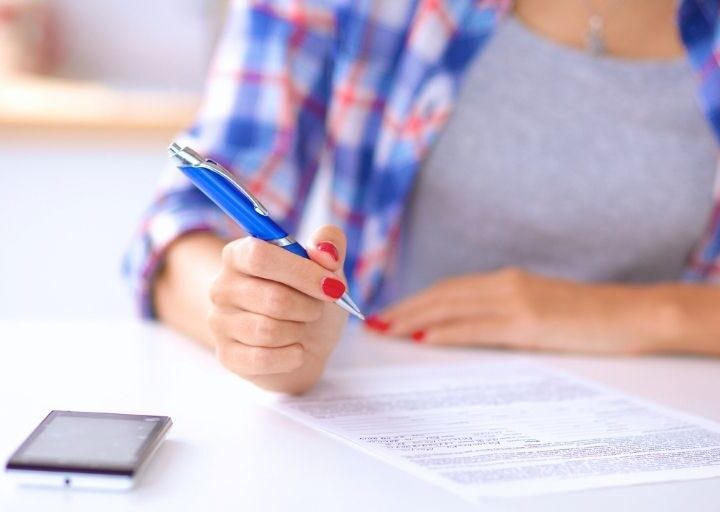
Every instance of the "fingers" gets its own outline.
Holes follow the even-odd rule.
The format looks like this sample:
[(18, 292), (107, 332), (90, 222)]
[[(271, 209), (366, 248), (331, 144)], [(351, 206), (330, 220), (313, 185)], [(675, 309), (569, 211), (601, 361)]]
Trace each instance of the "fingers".
[(453, 307), (459, 304), (457, 298), (452, 296), (452, 291), (436, 286), (427, 289), (400, 301), (382, 312), (379, 316), (388, 326), (387, 332), (394, 334), (403, 334), (423, 325), (428, 325), (426, 314), (430, 314), (438, 322), (453, 314)]
[(327, 308), (335, 308), (327, 302), (338, 300), (346, 290), (341, 272), (346, 246), (345, 237), (338, 228), (327, 226), (316, 232), (313, 248), (308, 252), (316, 261), (300, 257), (280, 247), (249, 237), (229, 243), (223, 250), (221, 271), (211, 288), (210, 296), (212, 303), (208, 317), (208, 324), (215, 337), (217, 357), (226, 368), (264, 387), (279, 389), (304, 389), (317, 378), (344, 322), (340, 316), (326, 313)]
[(472, 300), (481, 300), (488, 303), (493, 301), (503, 294), (498, 288), (498, 280), (499, 272), (484, 274), (477, 274), (470, 276), (462, 276), (443, 280), (386, 308), (379, 316), (384, 320), (390, 321), (404, 317), (425, 309), (438, 302), (444, 302), (456, 305)]
[(225, 367), (241, 376), (248, 378), (264, 375), (270, 375), (288, 373), (296, 370), (303, 365), (305, 351), (299, 343), (283, 347), (264, 347), (247, 345), (227, 337), (222, 337), (217, 340), (216, 351), (218, 359)]
[(331, 272), (336, 272), (341, 271), (346, 255), (346, 237), (339, 227), (330, 225), (326, 225), (318, 229), (313, 235), (306, 249), (311, 259)]
[(251, 237), (247, 237), (228, 244), (223, 252), (223, 260), (225, 265), (243, 274), (283, 284), (316, 299), (326, 301), (334, 301), (341, 297), (345, 291), (345, 284), (337, 275), (319, 265), (313, 261), (300, 257), (280, 247)]
[(486, 303), (475, 301), (451, 301), (439, 299), (413, 303), (412, 307), (405, 308), (395, 316), (382, 316), (383, 320), (388, 324), (387, 334), (397, 336), (405, 336), (426, 330), (432, 326), (447, 324), (458, 320), (480, 316), (485, 316), (498, 314), (503, 310), (499, 303)]
[(318, 320), (322, 315), (324, 303), (290, 287), (283, 284), (268, 280), (246, 276), (227, 276), (217, 281), (213, 287), (211, 294), (211, 299), (215, 306), (221, 309), (233, 308), (269, 317), (274, 319), (295, 322), (313, 322)]
[(506, 346), (509, 338), (508, 333), (508, 322), (504, 319), (497, 317), (488, 317), (483, 319), (461, 320), (441, 325), (435, 325), (423, 333), (422, 342), (429, 344), (462, 346), (471, 345), (480, 345), (500, 347)]
[(431, 288), (423, 291), (399, 301), (388, 308), (378, 315), (384, 321), (391, 325), (411, 316), (415, 312), (422, 311), (436, 304), (441, 297), (439, 293), (433, 293), (436, 291)]
[(469, 317), (498, 314), (504, 307), (501, 295), (486, 285), (489, 280), (486, 276), (474, 276), (461, 279), (448, 279), (407, 298), (391, 306), (370, 321), (372, 329), (374, 323), (382, 331), (392, 335), (400, 336), (409, 335), (425, 329), (430, 326)]
[(236, 310), (213, 310), (207, 319), (214, 331), (223, 333), (224, 337), (251, 346), (275, 348), (289, 346), (301, 342), (304, 336), (306, 324), (302, 322), (279, 320), (260, 314)]
[(424, 340), (429, 329), (463, 320), (499, 316), (513, 316), (514, 304), (522, 301), (517, 300), (519, 286), (522, 276), (517, 272), (510, 269), (487, 273), (459, 276), (443, 280), (430, 287), (391, 306), (375, 317), (371, 317), (367, 323), (370, 328), (380, 332), (397, 336), (410, 336), (417, 342)]

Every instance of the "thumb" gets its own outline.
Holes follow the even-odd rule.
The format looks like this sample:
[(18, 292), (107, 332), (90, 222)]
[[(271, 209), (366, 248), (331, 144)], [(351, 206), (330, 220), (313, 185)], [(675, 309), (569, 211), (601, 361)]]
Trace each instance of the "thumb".
[(346, 238), (344, 233), (339, 227), (331, 225), (326, 225), (315, 231), (311, 238), (310, 242), (306, 248), (308, 254), (312, 260), (326, 269), (341, 274), (346, 253)]

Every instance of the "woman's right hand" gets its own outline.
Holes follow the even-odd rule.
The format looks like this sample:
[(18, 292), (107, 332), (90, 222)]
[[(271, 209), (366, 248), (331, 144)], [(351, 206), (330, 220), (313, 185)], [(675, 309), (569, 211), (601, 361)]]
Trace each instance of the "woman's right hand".
[(272, 244), (250, 237), (235, 240), (224, 247), (221, 270), (209, 291), (212, 304), (208, 317), (209, 325), (214, 335), (217, 355), (222, 364), (233, 372), (265, 389), (290, 393), (300, 393), (308, 389), (320, 378), (328, 358), (340, 338), (348, 314), (333, 302), (344, 293), (346, 287), (342, 269), (346, 247), (345, 236), (338, 227), (326, 226), (317, 231), (307, 249), (311, 261)]

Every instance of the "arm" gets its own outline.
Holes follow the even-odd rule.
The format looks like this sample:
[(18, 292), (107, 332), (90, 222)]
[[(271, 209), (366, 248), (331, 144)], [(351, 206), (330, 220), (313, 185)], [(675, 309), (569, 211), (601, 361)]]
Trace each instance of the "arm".
[(589, 284), (549, 278), (511, 269), (492, 273), (463, 276), (443, 281), (390, 307), (373, 322), (376, 327), (390, 335), (411, 336), (416, 340), (429, 343), (483, 345), (528, 349), (617, 354), (662, 353), (704, 354), (720, 356), (720, 289), (712, 286), (672, 283), (653, 285)]
[(221, 267), (221, 254), (226, 242), (211, 232), (200, 232), (186, 235), (172, 244), (168, 250), (163, 268), (158, 272), (154, 288), (154, 309), (159, 319), (171, 327), (197, 340), (214, 349), (215, 341), (207, 321), (207, 317), (211, 308), (210, 289), (215, 278), (219, 274)]
[[(203, 104), (193, 128), (180, 140), (223, 164), (240, 178), (260, 199), (289, 233), (295, 232), (316, 171), (325, 139), (325, 117), (330, 63), (334, 46), (334, 16), (329, 4), (312, 0), (297, 7), (275, 0), (235, 0), (211, 68)], [(167, 166), (158, 191), (125, 258), (125, 273), (136, 290), (144, 317), (156, 318), (216, 349), (223, 364), (266, 387), (297, 391), (314, 379), (259, 379), (256, 361), (238, 361), (238, 350), (229, 350), (230, 341), (262, 346), (261, 339), (250, 330), (262, 323), (267, 329), (269, 322), (249, 322), (241, 313), (251, 311), (251, 305), (243, 303), (254, 295), (262, 296), (263, 288), (253, 288), (242, 294), (236, 290), (212, 302), (213, 290), (230, 288), (229, 282), (243, 282), (256, 271), (222, 254), (234, 254), (234, 244), (243, 245), (242, 239), (225, 246), (226, 242), (244, 234), (173, 166)], [(297, 293), (327, 301), (307, 283), (292, 283), (284, 295), (297, 297)], [(214, 325), (207, 319), (230, 318), (230, 311), (243, 317), (243, 332), (235, 325)], [(311, 263), (315, 273), (306, 269), (309, 276), (333, 269), (335, 265)], [(334, 338), (335, 330), (326, 334), (314, 332), (300, 340)], [(321, 361), (318, 351), (311, 351), (311, 356)], [(289, 253), (278, 257), (281, 262)]]
[(648, 292), (651, 299), (657, 301), (666, 312), (668, 327), (663, 337), (657, 342), (651, 344), (661, 351), (679, 353), (702, 354), (720, 356), (720, 315), (717, 311), (720, 307), (720, 289), (712, 285), (688, 284), (669, 284), (660, 286)]

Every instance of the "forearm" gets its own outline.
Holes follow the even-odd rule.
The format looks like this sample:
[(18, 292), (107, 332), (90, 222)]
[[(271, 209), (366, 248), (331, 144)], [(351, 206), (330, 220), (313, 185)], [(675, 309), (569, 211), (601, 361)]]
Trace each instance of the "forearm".
[(607, 354), (683, 353), (720, 356), (720, 287), (674, 283), (649, 284), (589, 283), (542, 276), (514, 269), (504, 269), (494, 272), (454, 277), (440, 282), (387, 308), (377, 317), (380, 332), (395, 336), (408, 336), (419, 342), (441, 345), (480, 345), (542, 350)]
[(211, 347), (215, 345), (214, 338), (207, 322), (207, 314), (211, 305), (209, 291), (213, 280), (221, 269), (221, 253), (226, 242), (215, 234), (201, 232), (187, 235), (181, 238), (170, 247), (166, 256), (164, 266), (156, 278), (153, 293), (154, 307), (159, 319), (171, 327)]

